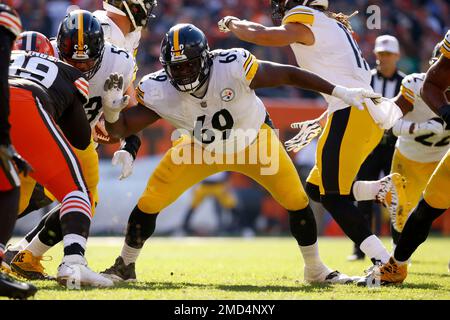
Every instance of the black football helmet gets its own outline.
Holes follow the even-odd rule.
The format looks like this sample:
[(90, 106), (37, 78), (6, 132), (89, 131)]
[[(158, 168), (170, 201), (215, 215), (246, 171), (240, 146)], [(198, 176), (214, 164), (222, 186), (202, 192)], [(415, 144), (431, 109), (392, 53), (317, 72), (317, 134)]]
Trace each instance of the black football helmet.
[(329, 6), (329, 0), (270, 0), (271, 4), (272, 12), (272, 19), (275, 25), (279, 25), (284, 17), (286, 10), (289, 10), (298, 5), (313, 7), (318, 7), (327, 10)]
[(98, 70), (100, 68), (105, 45), (103, 30), (100, 23), (97, 18), (88, 11), (82, 10), (74, 10), (67, 14), (59, 26), (59, 30), (57, 36), (57, 47), (61, 58), (65, 61), (83, 72), (88, 80), (92, 78)]
[(157, 0), (103, 0), (105, 10), (114, 12), (114, 8), (119, 10), (129, 18), (134, 28), (135, 29), (142, 28), (146, 27), (150, 18), (154, 18), (156, 16), (152, 13), (157, 4)]
[(177, 90), (191, 93), (202, 86), (208, 78), (212, 62), (208, 43), (205, 35), (200, 29), (191, 24), (177, 24), (170, 29), (166, 34), (161, 44), (161, 49), (160, 62), (162, 63), (171, 83)]

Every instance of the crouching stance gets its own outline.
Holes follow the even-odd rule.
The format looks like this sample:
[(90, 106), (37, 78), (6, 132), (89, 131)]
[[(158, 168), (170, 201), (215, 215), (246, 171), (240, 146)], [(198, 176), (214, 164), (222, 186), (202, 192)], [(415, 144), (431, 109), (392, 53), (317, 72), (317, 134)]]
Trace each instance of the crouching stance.
[(146, 188), (129, 218), (125, 241), (121, 254), (116, 260), (114, 265), (101, 273), (115, 281), (132, 281), (136, 279), (135, 262), (145, 242), (154, 232), (158, 213), (173, 202), (190, 187), (211, 175), (224, 171), (232, 171), (244, 174), (261, 184), (288, 211), (291, 232), (297, 241), (305, 262), (304, 277), (306, 282), (323, 283), (349, 283), (354, 279), (329, 268), (321, 261), (318, 251), (316, 222), (299, 177), (291, 160), (276, 135), (264, 105), (254, 92), (257, 88), (290, 85), (321, 92), (341, 98), (350, 105), (361, 106), (365, 98), (376, 97), (375, 93), (360, 89), (349, 89), (333, 85), (314, 74), (295, 67), (257, 60), (248, 50), (238, 49), (209, 51), (207, 40), (202, 31), (190, 24), (179, 24), (169, 30), (162, 42), (160, 59), (164, 69), (144, 77), (136, 90), (139, 105), (120, 113), (123, 98), (120, 93), (121, 76), (112, 77), (105, 82), (105, 90), (110, 93), (109, 103), (103, 107), (109, 135), (121, 137), (137, 132), (161, 118), (166, 120), (176, 127), (181, 134), (163, 158), (150, 178)]

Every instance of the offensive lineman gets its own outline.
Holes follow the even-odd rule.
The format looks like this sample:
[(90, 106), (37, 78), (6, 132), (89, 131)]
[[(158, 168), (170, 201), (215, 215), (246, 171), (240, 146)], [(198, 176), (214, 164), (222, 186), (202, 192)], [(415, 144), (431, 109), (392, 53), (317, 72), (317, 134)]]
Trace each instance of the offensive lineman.
[[(114, 265), (102, 273), (116, 281), (136, 281), (135, 262), (145, 241), (153, 234), (159, 212), (174, 201), (191, 186), (211, 175), (223, 171), (236, 171), (251, 177), (265, 187), (280, 204), (289, 211), (290, 228), (299, 245), (305, 261), (305, 282), (349, 283), (355, 279), (328, 268), (320, 259), (318, 251), (316, 223), (295, 167), (271, 127), (271, 122), (261, 101), (255, 94), (254, 89), (262, 87), (272, 87), (286, 84), (324, 92), (343, 99), (353, 105), (361, 106), (365, 98), (374, 98), (379, 96), (368, 90), (337, 87), (311, 73), (293, 67), (257, 60), (248, 50), (238, 49), (209, 51), (207, 39), (201, 30), (190, 24), (179, 24), (172, 27), (165, 36), (162, 43), (160, 60), (165, 69), (143, 77), (136, 91), (139, 104), (121, 113), (119, 108), (108, 105), (103, 106), (107, 131), (115, 137), (122, 137), (139, 131), (161, 118), (165, 119), (178, 129), (183, 129), (185, 133), (166, 154), (150, 178), (146, 189), (130, 216), (124, 246)], [(247, 159), (256, 155), (250, 150), (257, 146), (275, 151), (272, 156), (279, 169), (274, 173), (266, 174), (262, 173), (267, 166), (258, 158), (255, 164), (226, 163), (229, 157)], [(188, 156), (202, 151), (201, 165), (177, 161), (179, 155)], [(120, 77), (108, 79), (105, 85), (106, 92), (115, 92), (114, 86)], [(212, 164), (203, 163), (209, 155), (219, 155), (220, 160)], [(223, 146), (233, 147), (232, 151), (225, 156), (221, 150)], [(245, 138), (238, 134), (243, 130), (250, 134)], [(119, 86), (117, 97), (113, 101), (122, 99)], [(213, 152), (210, 146), (217, 146)]]

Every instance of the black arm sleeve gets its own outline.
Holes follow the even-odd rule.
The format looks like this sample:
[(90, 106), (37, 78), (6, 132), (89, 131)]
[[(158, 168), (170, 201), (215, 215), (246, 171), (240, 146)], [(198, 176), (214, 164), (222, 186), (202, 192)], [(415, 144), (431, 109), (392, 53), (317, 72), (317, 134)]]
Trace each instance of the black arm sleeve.
[(8, 120), (9, 112), (9, 104), (10, 96), (9, 91), (8, 76), (9, 66), (12, 44), (14, 39), (13, 34), (4, 28), (0, 26), (0, 145), (6, 145), (11, 143), (9, 135), (10, 125)]
[(58, 122), (58, 124), (66, 137), (73, 147), (80, 150), (85, 150), (89, 146), (91, 137), (91, 128), (88, 121), (83, 107), (83, 103), (78, 99), (74, 99), (75, 101), (72, 106), (73, 107), (67, 109), (61, 117)]

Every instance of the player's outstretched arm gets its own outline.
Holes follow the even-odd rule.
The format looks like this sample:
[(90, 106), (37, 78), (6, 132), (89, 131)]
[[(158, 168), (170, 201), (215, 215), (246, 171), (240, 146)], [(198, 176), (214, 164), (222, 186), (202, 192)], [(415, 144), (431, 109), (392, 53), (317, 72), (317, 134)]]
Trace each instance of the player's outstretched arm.
[(253, 22), (239, 19), (235, 17), (225, 17), (218, 23), (220, 32), (231, 32), (241, 40), (263, 46), (269, 46), (276, 47), (287, 46), (293, 43), (300, 43), (306, 45), (313, 45), (315, 41), (314, 35), (308, 27), (300, 23), (289, 23), (284, 25), (273, 27), (269, 27)]
[(344, 101), (350, 106), (354, 106), (360, 109), (364, 109), (363, 103), (365, 98), (380, 98), (380, 95), (368, 90), (362, 89), (351, 89), (333, 84), (314, 73), (293, 66), (274, 63), (266, 61), (258, 61), (258, 69), (250, 85), (251, 89), (274, 87), (285, 85), (293, 86), (334, 96)]
[(444, 93), (450, 85), (450, 60), (444, 56), (441, 56), (439, 60), (428, 70), (422, 89), (422, 98), (432, 110), (443, 117), (446, 122), (450, 120), (450, 106), (447, 101)]
[(111, 123), (106, 120), (105, 125), (108, 134), (115, 138), (124, 138), (137, 133), (141, 131), (161, 118), (153, 111), (143, 105), (139, 103), (137, 105), (121, 112), (117, 121)]

